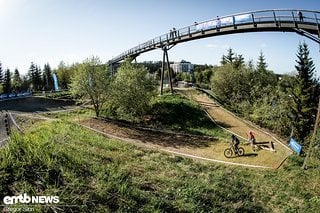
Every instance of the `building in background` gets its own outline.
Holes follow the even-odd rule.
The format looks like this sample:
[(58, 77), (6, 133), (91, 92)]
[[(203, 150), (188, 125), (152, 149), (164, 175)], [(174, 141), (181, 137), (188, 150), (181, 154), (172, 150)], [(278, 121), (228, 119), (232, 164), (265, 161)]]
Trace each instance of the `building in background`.
[(177, 74), (177, 73), (186, 72), (191, 73), (189, 74), (193, 73), (194, 67), (194, 65), (189, 62), (183, 60), (180, 62), (175, 62), (172, 64), (170, 64), (171, 69), (172, 67), (173, 72)]

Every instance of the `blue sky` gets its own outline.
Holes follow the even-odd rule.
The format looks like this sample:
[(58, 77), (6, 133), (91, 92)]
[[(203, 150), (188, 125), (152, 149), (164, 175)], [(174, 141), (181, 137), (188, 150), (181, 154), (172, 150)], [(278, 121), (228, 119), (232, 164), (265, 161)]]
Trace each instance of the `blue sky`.
[[(93, 55), (97, 55), (104, 62), (130, 48), (167, 32), (174, 27), (181, 28), (197, 22), (208, 20), (217, 16), (222, 16), (245, 11), (281, 8), (290, 8), (316, 10), (320, 11), (320, 0), (270, 0), (266, 1), (210, 0), (103, 0), (0, 0), (0, 60), (5, 68), (13, 69), (18, 68), (21, 73), (26, 73), (32, 61), (42, 67), (47, 62), (55, 69), (61, 60), (67, 63), (80, 62)], [(297, 46), (299, 42), (305, 41), (309, 46), (311, 56), (315, 63), (320, 77), (320, 47), (314, 42), (293, 33), (282, 33), (255, 33), (237, 34), (204, 39), (181, 44), (174, 47), (169, 53), (170, 60), (174, 61), (187, 60), (193, 63), (218, 65), (221, 57), (228, 47), (233, 48), (235, 52), (244, 56), (246, 60), (252, 59), (256, 61), (260, 51), (264, 53), (270, 69), (278, 73), (293, 72), (295, 63)], [(160, 49), (138, 56), (137, 61), (152, 60), (162, 60), (162, 53)]]

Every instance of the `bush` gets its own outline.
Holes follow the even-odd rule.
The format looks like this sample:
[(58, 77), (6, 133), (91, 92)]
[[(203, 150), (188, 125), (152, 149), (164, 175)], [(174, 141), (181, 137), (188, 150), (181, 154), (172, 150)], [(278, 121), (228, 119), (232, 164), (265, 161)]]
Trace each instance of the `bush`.
[(152, 79), (149, 78), (147, 69), (140, 65), (131, 64), (127, 59), (121, 66), (118, 70), (115, 78), (112, 84), (111, 99), (110, 106), (115, 110), (115, 114), (120, 118), (130, 120), (137, 120), (147, 112), (150, 106), (151, 100), (155, 95), (155, 88)]

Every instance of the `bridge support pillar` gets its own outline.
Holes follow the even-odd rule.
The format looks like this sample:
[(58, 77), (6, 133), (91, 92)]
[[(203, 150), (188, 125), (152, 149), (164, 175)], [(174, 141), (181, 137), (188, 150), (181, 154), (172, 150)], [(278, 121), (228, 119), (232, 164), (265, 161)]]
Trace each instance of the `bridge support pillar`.
[(162, 63), (161, 76), (160, 95), (163, 95), (163, 85), (164, 79), (165, 67), (167, 68), (169, 77), (169, 82), (171, 93), (172, 95), (173, 93), (172, 76), (172, 74), (170, 70), (170, 66), (168, 54), (168, 50), (167, 46), (165, 46), (161, 49), (163, 49), (163, 58)]
[(109, 74), (112, 76), (114, 76), (116, 69), (115, 64), (112, 64), (112, 62), (109, 66)]

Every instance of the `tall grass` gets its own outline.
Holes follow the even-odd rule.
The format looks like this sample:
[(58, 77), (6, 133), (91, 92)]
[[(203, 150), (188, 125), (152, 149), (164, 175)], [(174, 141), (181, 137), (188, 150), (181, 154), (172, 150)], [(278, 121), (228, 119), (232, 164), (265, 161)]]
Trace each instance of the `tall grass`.
[(320, 206), (319, 183), (319, 172), (315, 170), (300, 171), (301, 158), (297, 157), (290, 158), (288, 164), (278, 171), (255, 170), (198, 162), (189, 159), (147, 150), (107, 138), (66, 121), (52, 121), (43, 123), (22, 135), (15, 133), (8, 145), (0, 150), (0, 193), (2, 197), (8, 195), (17, 195), (25, 193), (32, 195), (52, 195), (59, 196), (60, 200), (59, 205), (42, 205), (32, 206), (35, 211), (44, 212), (52, 211), (83, 212), (187, 212), (260, 212), (283, 211), (317, 212)]

